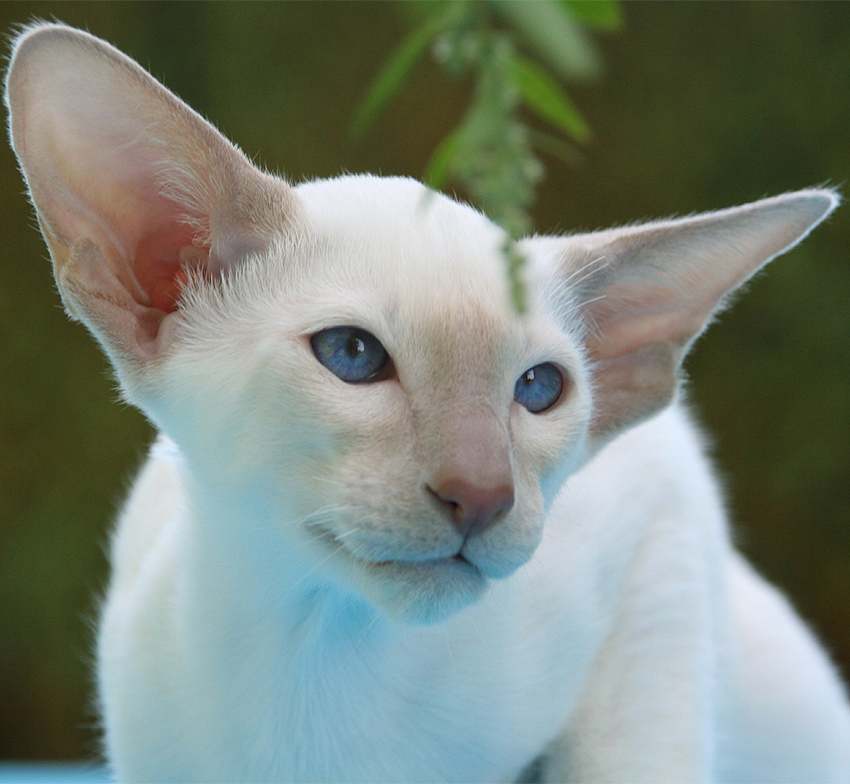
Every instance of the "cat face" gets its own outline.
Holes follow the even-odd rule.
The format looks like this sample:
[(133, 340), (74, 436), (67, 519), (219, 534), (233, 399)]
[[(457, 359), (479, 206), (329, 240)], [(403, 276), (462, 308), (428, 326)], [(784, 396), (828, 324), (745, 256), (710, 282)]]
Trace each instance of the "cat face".
[(111, 359), (125, 396), (177, 442), (186, 457), (185, 476), (200, 524), (235, 528), (233, 540), (253, 538), (255, 552), (280, 552), (308, 576), (343, 583), (395, 617), (418, 622), (438, 621), (479, 597), (490, 579), (507, 577), (530, 558), (541, 537), (544, 510), (567, 476), (619, 433), (659, 411), (674, 399), (682, 357), (727, 296), (773, 257), (794, 245), (837, 206), (838, 196), (830, 190), (805, 190), (718, 212), (569, 237), (529, 237), (517, 245), (527, 260), (528, 312), (520, 315), (510, 307), (501, 231), (481, 215), (409, 180), (351, 176), (294, 187), (258, 169), (215, 129), (126, 56), (92, 35), (57, 24), (36, 24), (16, 38), (5, 85), (11, 138), (52, 258), (58, 287), (69, 314), (87, 325)]
[[(173, 349), (159, 370), (168, 391), (151, 405), (160, 424), (176, 439), (203, 482), (235, 496), (265, 497), (257, 524), (278, 521), (282, 547), (294, 546), (332, 577), (351, 583), (394, 615), (418, 621), (439, 620), (480, 595), (488, 579), (506, 577), (531, 557), (541, 537), (546, 499), (540, 482), (577, 460), (590, 418), (590, 387), (580, 343), (546, 306), (544, 275), (531, 276), (529, 312), (520, 316), (510, 304), (501, 231), (475, 210), (428, 191), (415, 180), (349, 177), (296, 188), (300, 209), (297, 235), (280, 238), (269, 253), (247, 261), (223, 283), (197, 279), (178, 314)], [(340, 331), (343, 342), (372, 337), (367, 348), (385, 363), (367, 380), (342, 378), (358, 370), (344, 354), (342, 369), (316, 339)], [(541, 366), (537, 384), (527, 382), (526, 371)]]

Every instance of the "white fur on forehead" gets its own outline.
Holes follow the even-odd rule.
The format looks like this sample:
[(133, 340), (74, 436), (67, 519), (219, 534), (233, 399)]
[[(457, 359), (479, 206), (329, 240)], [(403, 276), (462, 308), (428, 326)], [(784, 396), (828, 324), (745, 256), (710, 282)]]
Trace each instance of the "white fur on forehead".
[[(359, 175), (308, 183), (297, 187), (303, 225), (327, 244), (327, 259), (316, 259), (320, 287), (328, 291), (331, 283), (338, 302), (367, 296), (369, 306), (391, 311), (400, 307), (399, 318), (430, 330), (417, 336), (449, 344), (472, 337), (481, 345), (487, 336), (501, 347), (500, 355), (520, 363), (532, 359), (543, 361), (558, 356), (571, 363), (580, 343), (581, 323), (575, 311), (570, 318), (558, 319), (564, 302), (540, 296), (548, 282), (537, 282), (529, 265), (528, 312), (521, 318), (512, 304), (505, 253), (506, 233), (476, 209), (430, 190), (416, 180)], [(521, 357), (512, 354), (511, 342)]]
[[(419, 286), (440, 287), (441, 280), (464, 293), (464, 286), (474, 284), (476, 296), (500, 295), (507, 291), (501, 249), (505, 241), (504, 232), (475, 209), (430, 190), (414, 179), (360, 175), (307, 183), (295, 189), (301, 202), (304, 225), (342, 251), (348, 246), (357, 257), (359, 275), (366, 269), (379, 278), (378, 282), (390, 280), (397, 285), (405, 281), (414, 289)], [(334, 267), (342, 267), (341, 259), (333, 258)]]

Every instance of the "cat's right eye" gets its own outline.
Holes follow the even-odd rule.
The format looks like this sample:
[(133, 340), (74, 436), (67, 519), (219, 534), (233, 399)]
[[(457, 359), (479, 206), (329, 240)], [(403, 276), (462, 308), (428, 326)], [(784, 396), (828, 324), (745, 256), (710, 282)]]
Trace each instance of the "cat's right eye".
[(343, 326), (323, 330), (313, 335), (310, 340), (314, 354), (320, 363), (342, 380), (348, 383), (357, 383), (379, 381), (389, 377), (389, 370), (393, 367), (390, 358), (380, 341), (370, 333), (360, 328), (351, 326)]

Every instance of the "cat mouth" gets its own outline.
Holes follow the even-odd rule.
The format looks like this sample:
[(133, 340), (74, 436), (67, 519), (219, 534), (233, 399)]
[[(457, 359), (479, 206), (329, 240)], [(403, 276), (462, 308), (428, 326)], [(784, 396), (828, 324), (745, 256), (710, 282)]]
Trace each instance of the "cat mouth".
[(326, 550), (330, 548), (336, 555), (360, 564), (365, 567), (370, 567), (380, 569), (390, 567), (409, 567), (413, 569), (427, 568), (429, 566), (439, 567), (452, 566), (456, 568), (472, 570), (477, 574), (483, 576), (478, 568), (459, 551), (449, 556), (429, 558), (370, 559), (355, 553), (347, 546), (343, 540), (327, 528), (320, 525), (312, 525), (307, 528)]
[(324, 554), (323, 559), (339, 577), (364, 598), (381, 608), (391, 617), (399, 621), (417, 624), (429, 624), (443, 621), (460, 610), (478, 601), (487, 591), (489, 579), (476, 565), (459, 552), (441, 557), (409, 559), (370, 559), (354, 552), (343, 539), (321, 525), (310, 525), (306, 529), (312, 534), (310, 538)]

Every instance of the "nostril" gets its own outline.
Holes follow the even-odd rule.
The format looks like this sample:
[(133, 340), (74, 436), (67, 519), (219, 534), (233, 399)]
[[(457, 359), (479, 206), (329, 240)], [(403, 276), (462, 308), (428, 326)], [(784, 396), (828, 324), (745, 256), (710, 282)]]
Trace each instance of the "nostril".
[(514, 493), (512, 484), (502, 484), (491, 487), (481, 486), (459, 478), (448, 478), (438, 483), (436, 487), (426, 486), (427, 490), (450, 512), (452, 522), (465, 538), (481, 533), (500, 520), (500, 514), (511, 509), (514, 504)]
[(462, 517), (463, 513), (459, 504), (455, 501), (444, 497), (436, 490), (429, 485), (426, 485), (426, 489), (433, 497), (437, 503), (439, 508), (452, 523), (456, 528), (458, 519)]
[(450, 513), (454, 513), (460, 506), (458, 502), (449, 498), (447, 498), (442, 495), (436, 490), (429, 485), (425, 485), (426, 491), (432, 495), (441, 506), (446, 508)]

